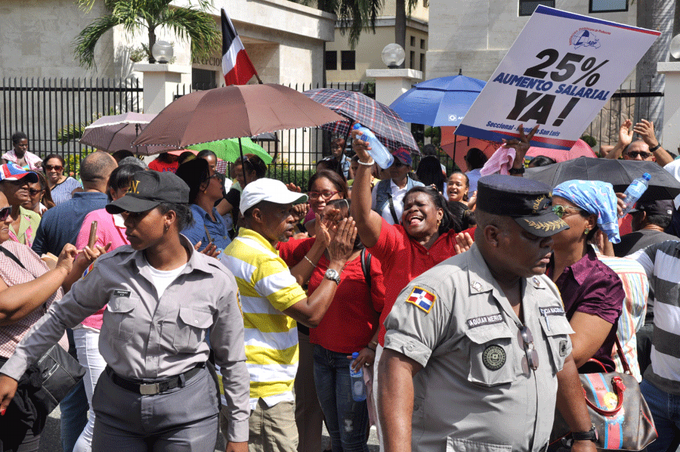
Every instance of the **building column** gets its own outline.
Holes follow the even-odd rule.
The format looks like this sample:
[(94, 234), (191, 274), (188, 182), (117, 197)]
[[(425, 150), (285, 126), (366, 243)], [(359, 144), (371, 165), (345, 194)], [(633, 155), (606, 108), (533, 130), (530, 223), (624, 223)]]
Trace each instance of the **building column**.
[(680, 144), (680, 61), (672, 62), (657, 62), (657, 73), (665, 75), (664, 112), (664, 121), (662, 135), (657, 132), (657, 136), (661, 135), (663, 139), (663, 147), (671, 152), (676, 153), (677, 148)]
[(174, 95), (179, 84), (191, 84), (191, 76), (192, 70), (191, 66), (176, 65), (170, 64), (158, 64), (138, 63), (134, 65), (134, 70), (143, 74), (143, 105), (144, 113), (158, 113), (174, 100)]
[(421, 80), (423, 76), (421, 71), (410, 69), (367, 69), (366, 74), (367, 78), (373, 78), (376, 80), (375, 95), (376, 100), (388, 106), (402, 94), (412, 88), (413, 84)]

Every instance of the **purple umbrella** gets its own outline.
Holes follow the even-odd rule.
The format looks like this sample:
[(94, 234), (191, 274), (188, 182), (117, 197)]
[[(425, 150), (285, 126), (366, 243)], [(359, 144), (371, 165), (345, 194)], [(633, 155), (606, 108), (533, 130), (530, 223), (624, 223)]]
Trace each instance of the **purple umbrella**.
[(141, 132), (156, 116), (155, 114), (146, 114), (131, 112), (118, 115), (103, 116), (85, 128), (83, 135), (80, 140), (80, 143), (106, 151), (113, 152), (124, 149), (129, 150), (137, 154), (143, 154), (148, 155), (158, 153), (168, 149), (178, 149), (174, 147), (161, 147), (155, 146), (149, 149), (145, 146), (139, 147), (133, 147), (131, 144)]

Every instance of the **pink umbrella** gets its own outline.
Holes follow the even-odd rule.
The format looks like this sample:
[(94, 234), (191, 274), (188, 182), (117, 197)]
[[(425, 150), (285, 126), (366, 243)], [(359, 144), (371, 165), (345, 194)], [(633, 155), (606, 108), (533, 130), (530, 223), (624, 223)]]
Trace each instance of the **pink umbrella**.
[(595, 158), (597, 156), (589, 145), (583, 140), (579, 139), (570, 150), (562, 150), (540, 147), (530, 147), (525, 157), (536, 157), (541, 155), (552, 158), (557, 162), (561, 162), (577, 158), (582, 156)]

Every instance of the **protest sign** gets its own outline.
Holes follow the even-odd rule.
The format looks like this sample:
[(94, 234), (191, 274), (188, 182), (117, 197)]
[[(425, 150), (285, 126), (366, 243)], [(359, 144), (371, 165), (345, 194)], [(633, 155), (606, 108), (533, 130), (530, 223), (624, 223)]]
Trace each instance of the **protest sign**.
[(493, 74), (457, 129), (455, 134), (494, 141), (518, 137), (518, 126), (523, 124), (526, 131), (538, 124), (539, 128), (532, 141), (532, 145), (565, 149), (569, 149), (632, 70), (660, 33), (653, 31), (563, 11), (543, 6), (539, 6)]

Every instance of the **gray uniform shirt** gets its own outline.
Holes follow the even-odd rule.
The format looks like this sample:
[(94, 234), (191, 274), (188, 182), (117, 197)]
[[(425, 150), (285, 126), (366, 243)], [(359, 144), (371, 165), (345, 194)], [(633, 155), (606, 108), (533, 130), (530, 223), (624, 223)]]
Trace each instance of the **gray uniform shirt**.
[(249, 375), (245, 362), (244, 332), (235, 279), (230, 271), (215, 259), (195, 252), (186, 238), (182, 236), (182, 243), (190, 254), (190, 259), (181, 273), (168, 287), (159, 299), (151, 278), (148, 264), (141, 251), (136, 251), (129, 246), (123, 246), (99, 258), (82, 279), (73, 285), (70, 291), (41, 318), (19, 344), (14, 354), (2, 368), (0, 372), (18, 380), (30, 364), (35, 362), (63, 335), (65, 328), (72, 328), (90, 315), (106, 305), (99, 344), (100, 354), (115, 373), (128, 379), (155, 380), (181, 374), (208, 360), (209, 347), (206, 341), (206, 332), (210, 327), (210, 343), (215, 352), (216, 364), (221, 368), (227, 405), (222, 408), (231, 421), (227, 436), (230, 441), (248, 441), (249, 395)]
[[(523, 297), (522, 304), (524, 323), (516, 316), (509, 302), (492, 276), (477, 247), (473, 245), (469, 251), (444, 261), (421, 275), (402, 291), (386, 321), (385, 347), (406, 355), (423, 366), (414, 378), (414, 393), (412, 451), (537, 451), (547, 443), (552, 427), (556, 402), (557, 382), (556, 376), (572, 348), (569, 336), (573, 332), (565, 316), (560, 296), (554, 284), (544, 275), (521, 280)], [(539, 364), (536, 371), (529, 369), (519, 328), (523, 325), (531, 330)]]

